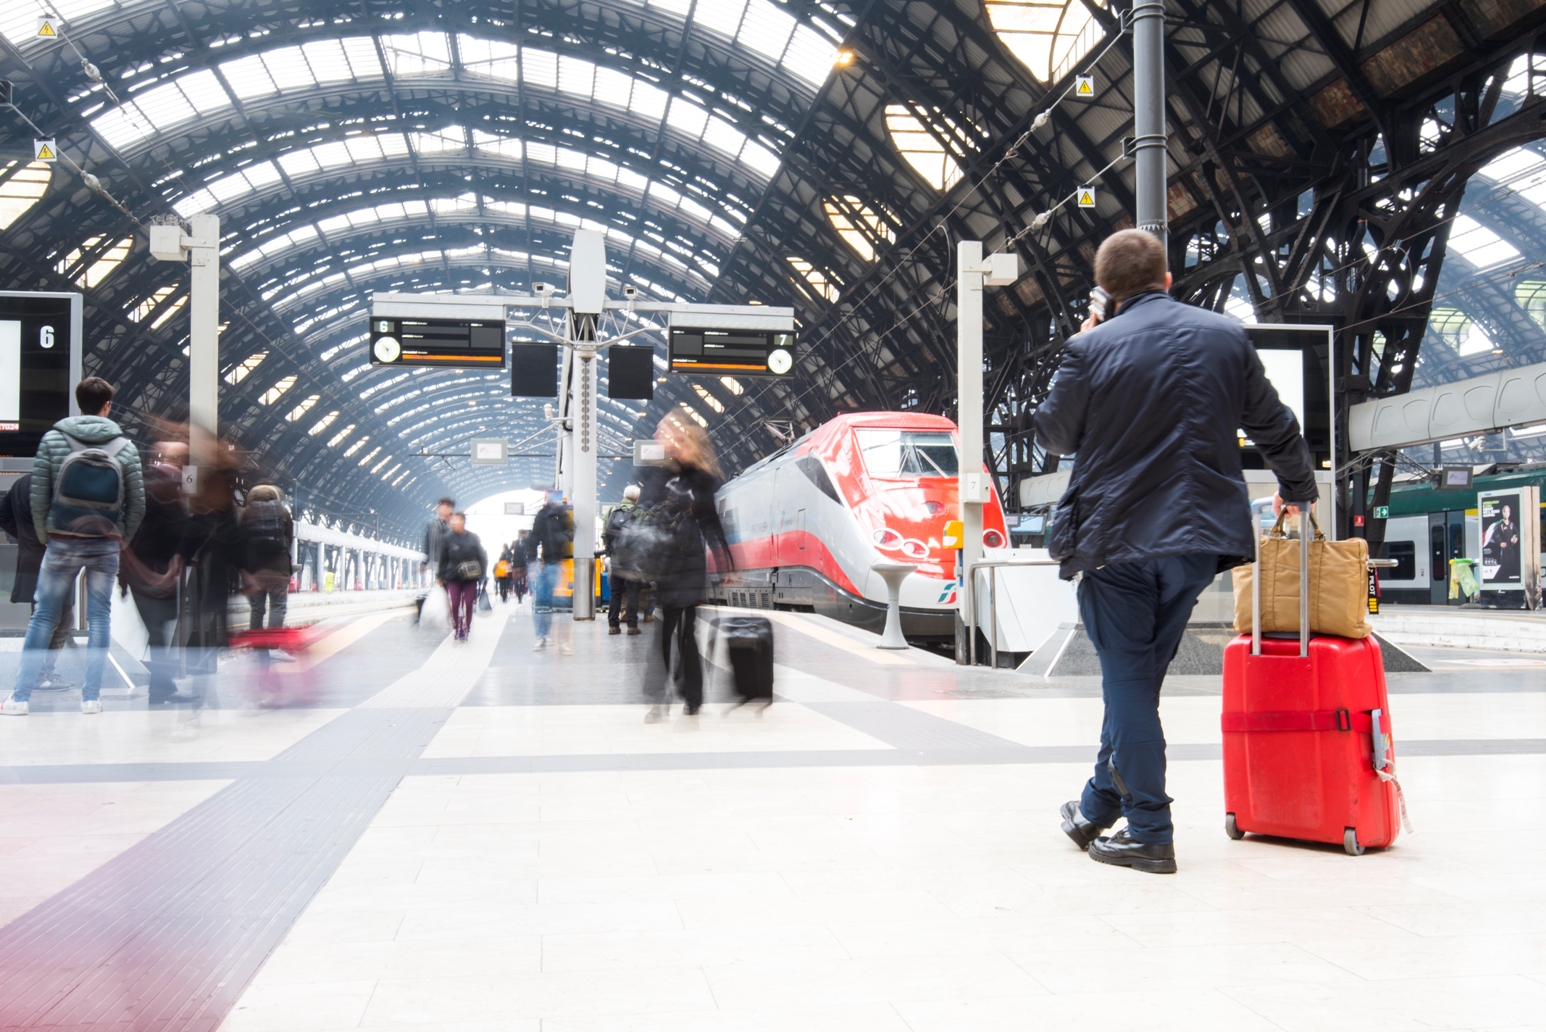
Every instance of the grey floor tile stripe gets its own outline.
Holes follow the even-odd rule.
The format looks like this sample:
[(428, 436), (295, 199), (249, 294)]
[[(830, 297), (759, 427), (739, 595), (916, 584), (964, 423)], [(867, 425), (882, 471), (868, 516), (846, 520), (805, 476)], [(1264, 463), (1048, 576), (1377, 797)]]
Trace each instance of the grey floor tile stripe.
[(853, 702), (809, 702), (799, 703), (811, 710), (901, 750), (970, 749), (996, 750), (1022, 748), (1018, 743), (900, 704)]
[(0, 1028), (214, 1032), (253, 975), (321, 885), (329, 878), (451, 710), (356, 709), (334, 720), (269, 762), (276, 776), (243, 777), (0, 931)]

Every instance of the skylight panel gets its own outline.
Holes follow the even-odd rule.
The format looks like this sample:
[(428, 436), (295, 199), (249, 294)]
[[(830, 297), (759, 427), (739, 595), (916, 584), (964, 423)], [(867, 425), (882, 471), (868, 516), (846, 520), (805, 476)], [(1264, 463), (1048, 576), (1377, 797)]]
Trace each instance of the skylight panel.
[(583, 173), (586, 169), (588, 156), (584, 153), (564, 148), (559, 148), (557, 154), (557, 163), (558, 167)]
[(668, 12), (678, 15), (684, 18), (689, 14), (692, 8), (692, 0), (649, 0), (648, 5), (650, 9)]
[(616, 181), (618, 185), (643, 193), (648, 186), (649, 180), (644, 176), (629, 169), (620, 167), (617, 172)]
[(1100, 29), (1082, 0), (988, 0), (985, 5), (991, 25), (1009, 50), (1025, 64), (1035, 78), (1045, 83), (1054, 81), (1070, 65), (1089, 51), (1099, 37)]
[[(36, 204), (46, 192), (52, 178), (52, 165), (40, 162), (31, 162), (0, 183), (0, 230), (7, 229)], [(8, 173), (15, 168), (16, 162), (10, 162), (0, 169), (0, 174)]]
[(744, 134), (729, 123), (716, 116), (710, 116), (702, 135), (702, 141), (734, 159), (738, 157), (748, 138)]
[(678, 205), (680, 211), (691, 216), (700, 223), (707, 223), (713, 214), (708, 207), (684, 195)]
[(557, 149), (551, 145), (532, 141), (528, 141), (525, 145), (527, 159), (536, 162), (547, 165), (557, 165)]
[(505, 42), (482, 39), (459, 33), (458, 46), (463, 67), (470, 73), (513, 82), (519, 81), (519, 47)]
[(749, 0), (737, 38), (738, 43), (777, 62), (783, 55), (797, 23), (795, 19), (766, 0)]
[(303, 52), (301, 47), (285, 47), (265, 52), (263, 56), (265, 64), (272, 78), (282, 91), (315, 86), (317, 82)]
[(196, 117), (197, 111), (175, 82), (146, 91), (135, 97), (133, 104), (150, 124), (159, 131), (178, 123)]
[(556, 90), (559, 84), (558, 55), (554, 52), (533, 48), (523, 48), (521, 56), (521, 73), (523, 82)]
[(670, 94), (651, 83), (636, 78), (633, 83), (632, 93), (628, 105), (630, 111), (657, 121), (663, 118), (670, 100)]
[(331, 438), (327, 441), (327, 447), (334, 447), (343, 441), (356, 428), (356, 424), (348, 424), (340, 430)]
[(891, 242), (895, 237), (888, 222), (875, 210), (853, 196), (844, 196), (841, 200), (831, 199), (824, 201), (824, 209), (829, 219), (839, 234), (865, 262), (876, 258), (876, 241)]
[(250, 356), (235, 366), (224, 375), (223, 379), (228, 383), (233, 385), (241, 383), (268, 357), (268, 351), (260, 351)]
[(558, 89), (562, 92), (589, 98), (594, 96), (596, 67), (592, 62), (561, 55), (558, 64)]
[(806, 25), (801, 24), (796, 27), (782, 60), (781, 67), (815, 87), (820, 87), (825, 83), (834, 65), (835, 51), (831, 41)]
[(220, 64), (220, 70), (238, 98), (243, 101), (271, 95), (278, 92), (278, 87), (270, 75), (260, 53)]
[(590, 156), (587, 161), (586, 168), (586, 175), (611, 183), (616, 183), (620, 170), (616, 164), (603, 158), (595, 156)]
[(355, 454), (368, 443), (371, 436), (367, 434), (360, 437), (343, 452), (343, 457), (351, 457)]
[(413, 149), (421, 155), (466, 149), (467, 143), (465, 132), (461, 127), (451, 127), (441, 131), (432, 133), (414, 133), (411, 138)]
[(754, 140), (748, 140), (740, 153), (739, 162), (743, 165), (762, 174), (766, 178), (771, 178), (778, 170), (781, 164), (781, 157)]
[(395, 76), (438, 73), (450, 68), (449, 39), (443, 32), (421, 32), (416, 34), (384, 37), (382, 41), (391, 73)]
[(886, 127), (894, 143), (905, 160), (936, 190), (946, 191), (961, 178), (961, 168), (954, 158), (911, 110), (902, 104), (890, 104), (884, 109)]
[(305, 44), (300, 48), (310, 66), (312, 74), (318, 83), (348, 81), (355, 78), (348, 59), (339, 41), (333, 40), (324, 40)]
[(597, 67), (594, 73), (594, 96), (597, 101), (623, 109), (628, 108), (634, 82), (631, 76), (611, 68)]
[(320, 395), (310, 395), (302, 401), (285, 416), (287, 422), (295, 422), (304, 416), (320, 399)]
[(368, 37), (348, 37), (339, 41), (355, 77), (362, 80), (379, 78), (383, 76), (382, 66), (373, 40)]
[(701, 139), (709, 117), (708, 111), (678, 96), (673, 98), (666, 119), (667, 124), (694, 140)]
[[(359, 466), (363, 467), (367, 465), (383, 450), (383, 446), (378, 446), (363, 457), (359, 462)], [(364, 439), (356, 445), (364, 444)]]
[(312, 149), (293, 151), (282, 155), (276, 160), (285, 173), (293, 178), (299, 178), (320, 171), (321, 165)]
[(1519, 147), (1496, 158), (1478, 170), (1478, 174), (1501, 184), (1512, 186), (1539, 173), (1546, 168), (1546, 158), (1530, 148)]
[(1448, 245), (1448, 253), (1462, 257), (1478, 269), (1487, 269), (1519, 257), (1519, 251), (1491, 230), (1465, 215), (1456, 216), (1452, 225)]
[[(74, 280), (79, 285), (89, 289), (97, 286), (116, 270), (129, 254), (133, 243), (133, 238), (124, 238), (109, 248), (88, 266), (76, 274)], [(74, 249), (58, 262), (56, 267), (59, 274), (65, 274), (80, 261), (85, 252), (94, 248), (102, 241), (102, 236), (94, 236), (84, 241), (80, 248)]]
[(258, 400), (262, 405), (270, 405), (274, 403), (296, 384), (298, 377), (293, 373), (282, 378), (260, 396)]
[(791, 256), (786, 259), (789, 263), (817, 295), (829, 302), (836, 302), (840, 292), (838, 287), (828, 279), (825, 273), (806, 260)]
[(747, 0), (699, 0), (693, 14), (694, 26), (709, 29), (734, 39), (740, 27)]

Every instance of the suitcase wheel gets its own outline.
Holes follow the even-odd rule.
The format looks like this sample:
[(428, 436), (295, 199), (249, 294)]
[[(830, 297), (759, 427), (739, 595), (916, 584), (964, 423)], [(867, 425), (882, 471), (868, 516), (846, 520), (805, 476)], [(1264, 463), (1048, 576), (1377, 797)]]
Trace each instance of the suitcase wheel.
[(1235, 840), (1243, 839), (1245, 833), (1239, 829), (1236, 822), (1236, 818), (1234, 813), (1227, 813), (1224, 825), (1226, 833), (1230, 839)]
[(1364, 854), (1365, 848), (1358, 842), (1355, 828), (1349, 827), (1345, 829), (1343, 844), (1345, 852), (1349, 855), (1354, 856), (1359, 856)]

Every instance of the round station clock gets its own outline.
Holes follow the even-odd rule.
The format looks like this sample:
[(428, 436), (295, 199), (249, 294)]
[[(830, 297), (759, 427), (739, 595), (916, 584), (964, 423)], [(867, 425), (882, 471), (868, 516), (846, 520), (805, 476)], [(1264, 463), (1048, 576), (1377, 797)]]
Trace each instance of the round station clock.
[(394, 337), (382, 336), (377, 339), (373, 346), (374, 354), (378, 361), (385, 363), (395, 362), (401, 356), (401, 348), (399, 343)]
[(783, 348), (775, 348), (768, 353), (767, 360), (767, 367), (773, 373), (779, 375), (787, 374), (792, 368), (793, 362), (792, 356), (789, 351)]

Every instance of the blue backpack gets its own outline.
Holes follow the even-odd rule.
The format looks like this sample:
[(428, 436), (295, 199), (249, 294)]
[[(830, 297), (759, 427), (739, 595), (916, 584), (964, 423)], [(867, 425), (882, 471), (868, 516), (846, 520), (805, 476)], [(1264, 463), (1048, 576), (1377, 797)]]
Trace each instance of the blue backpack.
[(101, 445), (90, 445), (60, 430), (70, 447), (70, 454), (65, 457), (55, 478), (53, 496), (48, 515), (50, 527), (63, 533), (86, 537), (114, 537), (123, 515), (125, 489), (123, 471), (116, 457), (130, 442), (123, 435)]

